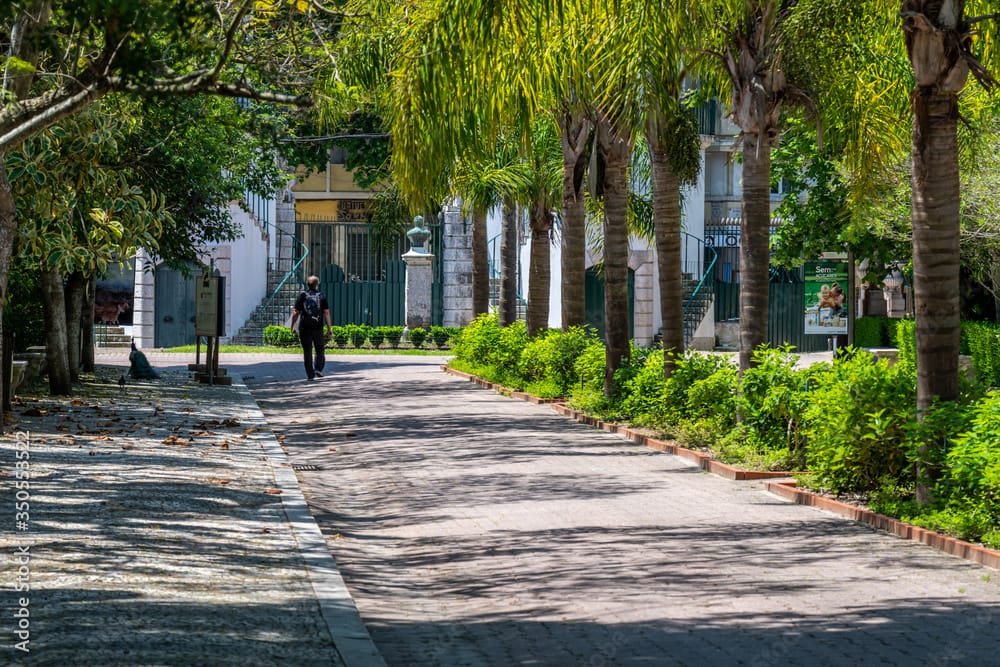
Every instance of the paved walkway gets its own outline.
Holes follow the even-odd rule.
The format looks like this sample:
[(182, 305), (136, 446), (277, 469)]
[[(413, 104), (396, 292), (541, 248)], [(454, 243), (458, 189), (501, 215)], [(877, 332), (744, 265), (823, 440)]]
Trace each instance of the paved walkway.
[[(603, 665), (831, 665), (996, 664), (1000, 649), (1000, 574), (809, 508), (792, 505), (767, 494), (760, 484), (730, 482), (555, 414), (549, 408), (508, 399), (443, 373), (433, 357), (333, 357), (326, 378), (308, 383), (296, 356), (233, 355), (223, 364), (244, 377), (260, 409), (245, 389), (192, 385), (181, 369), (191, 355), (149, 355), (166, 380), (118, 388), (106, 371), (104, 384), (65, 409), (43, 402), (20, 405), (17, 428), (31, 433), (31, 509), (27, 530), (17, 530), (12, 479), (16, 445), (9, 434), (0, 441), (0, 507), (8, 507), (7, 527), (0, 531), (2, 598), (0, 665), (374, 665)], [(30, 549), (30, 600), (22, 606), (15, 591), (20, 547)], [(13, 649), (21, 607), (29, 609), (31, 655)], [(281, 447), (299, 471), (301, 485), (323, 536), (307, 512)]]
[[(16, 421), (0, 439), (0, 583), (0, 665), (371, 665), (379, 662), (283, 454), (246, 387), (209, 387), (192, 383), (183, 367), (163, 371), (160, 381), (129, 383), (122, 392), (116, 381), (127, 364), (124, 357), (100, 359), (122, 367), (99, 369), (99, 383), (86, 387), (73, 400), (27, 399), (15, 406)], [(29, 488), (15, 489), (18, 459), (28, 462)], [(25, 501), (24, 515), (15, 516), (15, 500)]]
[(306, 383), (300, 361), (271, 358), (240, 368), (272, 427), (285, 436), (284, 445), (293, 464), (317, 467), (299, 472), (305, 494), (374, 641), (389, 665), (874, 665), (999, 664), (1000, 573), (769, 495), (760, 483), (727, 481), (701, 472), (675, 457), (659, 454), (559, 416), (546, 407), (509, 399), (442, 373), (434, 357), (333, 357), (325, 379)]

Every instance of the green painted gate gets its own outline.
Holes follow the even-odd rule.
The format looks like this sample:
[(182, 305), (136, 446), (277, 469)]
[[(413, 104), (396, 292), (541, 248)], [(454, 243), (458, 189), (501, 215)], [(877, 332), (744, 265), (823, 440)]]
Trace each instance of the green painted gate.
[(194, 267), (190, 268), (190, 275), (186, 276), (182, 271), (161, 265), (155, 270), (154, 309), (155, 324), (154, 329), (154, 345), (159, 348), (167, 348), (195, 343), (195, 277), (200, 269)]
[[(401, 256), (410, 248), (405, 235), (401, 233), (390, 238), (377, 238), (367, 223), (300, 219), (296, 223), (296, 235), (308, 251), (302, 267), (302, 276), (315, 275), (320, 277), (321, 289), (328, 298), (333, 325), (364, 324), (375, 326), (405, 325), (405, 284), (406, 268)], [(432, 296), (432, 320), (439, 325), (441, 318), (440, 257), (442, 253), (440, 225), (427, 225), (433, 233), (427, 245), (434, 256), (434, 282)]]
[[(594, 266), (586, 270), (585, 283), (585, 320), (588, 326), (592, 326), (596, 329), (601, 340), (605, 339), (605, 308), (604, 279)], [(629, 317), (628, 330), (630, 339), (634, 337), (634, 285), (635, 279), (633, 269), (628, 269), (628, 285)]]

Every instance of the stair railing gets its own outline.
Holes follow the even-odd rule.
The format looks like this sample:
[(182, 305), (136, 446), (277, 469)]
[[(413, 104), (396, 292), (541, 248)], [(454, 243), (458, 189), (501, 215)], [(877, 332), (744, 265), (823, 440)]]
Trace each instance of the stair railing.
[[(284, 231), (276, 225), (271, 228), (278, 234), (276, 246), (277, 259), (276, 264), (281, 262), (282, 235), (290, 241), (290, 247), (297, 243), (301, 248), (301, 255), (284, 275), (281, 280), (271, 293), (261, 310), (269, 319), (273, 319), (273, 304), (276, 296), (280, 293), (286, 284), (296, 284), (300, 286), (304, 286), (304, 280), (300, 274), (300, 270), (309, 253), (309, 247), (294, 235)], [(289, 263), (293, 260), (294, 256), (288, 258)], [(296, 282), (289, 283), (292, 279)], [(280, 266), (276, 267), (280, 271)]]
[(686, 300), (683, 306), (684, 336), (685, 344), (690, 343), (705, 314), (711, 306), (715, 282), (714, 270), (718, 257), (714, 248), (705, 244), (704, 240), (682, 231), (682, 266), (685, 273), (699, 276), (699, 280)]

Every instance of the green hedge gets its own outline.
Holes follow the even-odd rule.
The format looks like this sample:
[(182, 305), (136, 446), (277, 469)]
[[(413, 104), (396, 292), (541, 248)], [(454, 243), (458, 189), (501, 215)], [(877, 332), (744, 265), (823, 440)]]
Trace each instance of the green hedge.
[(264, 344), (279, 347), (291, 347), (299, 344), (299, 336), (288, 327), (277, 325), (272, 325), (265, 327), (263, 334)]

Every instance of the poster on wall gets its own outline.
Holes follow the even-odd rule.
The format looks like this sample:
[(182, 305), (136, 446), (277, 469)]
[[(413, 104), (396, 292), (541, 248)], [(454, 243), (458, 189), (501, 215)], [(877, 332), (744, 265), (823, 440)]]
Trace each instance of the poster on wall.
[(107, 273), (97, 280), (95, 288), (95, 316), (94, 323), (98, 325), (127, 326), (134, 324), (132, 313), (134, 301), (134, 276), (133, 267), (129, 264), (125, 264), (121, 267), (114, 265), (109, 266)]
[(848, 309), (850, 301), (847, 297), (848, 275), (849, 266), (847, 261), (839, 259), (824, 259), (804, 263), (805, 300), (804, 308), (805, 318), (804, 334), (824, 334), (828, 335), (848, 333)]

